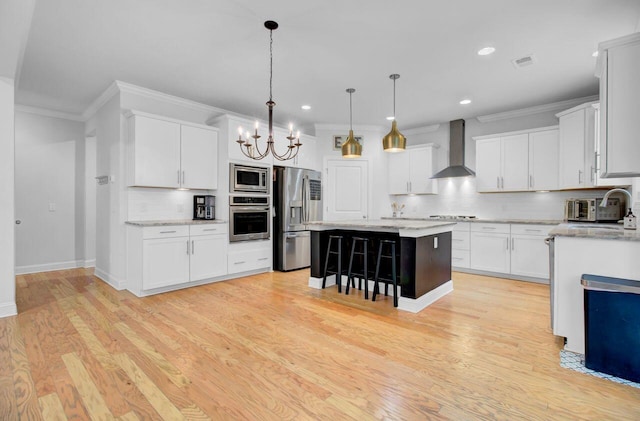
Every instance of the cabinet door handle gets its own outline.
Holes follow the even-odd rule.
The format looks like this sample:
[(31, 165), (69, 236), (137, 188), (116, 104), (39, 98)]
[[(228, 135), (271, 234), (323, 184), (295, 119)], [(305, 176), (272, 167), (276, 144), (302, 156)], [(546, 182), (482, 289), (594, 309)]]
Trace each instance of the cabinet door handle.
[(185, 182), (185, 171), (182, 171), (182, 183), (184, 186)]
[(177, 170), (177, 182), (179, 186), (181, 183), (180, 170)]
[(525, 229), (525, 231), (530, 232), (542, 232), (542, 230), (538, 229)]
[(494, 230), (497, 228), (493, 227), (485, 227), (487, 226), (481, 228), (484, 230)]
[(195, 253), (194, 240), (192, 240), (191, 243), (191, 254), (194, 254)]
[(247, 262), (245, 261), (237, 261), (239, 262), (234, 262), (234, 266), (235, 265), (245, 264)]
[(511, 241), (511, 249), (514, 250), (515, 248), (515, 238), (512, 238)]
[(186, 254), (189, 255), (190, 253), (189, 244), (189, 240), (187, 240), (186, 243), (187, 245), (186, 250)]
[(501, 177), (501, 188), (504, 189), (504, 179), (505, 178)]
[(500, 189), (498, 188), (500, 188), (500, 178), (498, 175), (497, 180), (497, 184), (496, 188)]
[(176, 233), (176, 231), (174, 230), (170, 231), (161, 231), (160, 234)]
[(262, 257), (264, 258), (259, 258), (258, 261), (261, 261), (268, 260), (268, 257)]
[(578, 170), (578, 184), (582, 184), (582, 176), (583, 172), (582, 170)]
[(591, 171), (590, 173), (591, 181), (593, 184), (595, 177), (595, 173), (596, 171), (594, 166), (591, 166)]
[(532, 188), (533, 188), (533, 175), (530, 175), (529, 178), (529, 187)]
[(203, 229), (203, 231), (217, 231), (217, 228), (212, 228), (210, 229)]

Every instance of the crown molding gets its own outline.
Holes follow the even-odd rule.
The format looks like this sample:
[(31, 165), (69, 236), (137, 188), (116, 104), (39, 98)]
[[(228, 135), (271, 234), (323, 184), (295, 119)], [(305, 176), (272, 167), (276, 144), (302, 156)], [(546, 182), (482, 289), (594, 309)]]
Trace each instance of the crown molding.
[(120, 81), (116, 80), (83, 112), (83, 117), (87, 120), (93, 116), (102, 106), (118, 93), (127, 93), (141, 96), (163, 102), (187, 108), (194, 110), (217, 114), (228, 114), (229, 111), (172, 95)]
[(583, 103), (597, 101), (599, 97), (596, 95), (579, 98), (531, 107), (504, 112), (479, 116), (475, 117), (479, 122), (484, 123), (500, 120), (519, 117), (546, 112), (564, 110)]
[[(330, 131), (328, 130), (341, 131), (350, 131), (350, 125), (346, 124), (314, 124), (313, 126), (315, 130), (325, 130)], [(359, 131), (379, 131), (384, 130), (383, 126), (379, 125), (353, 125), (354, 132)]]
[(42, 108), (24, 105), (16, 104), (15, 106), (15, 110), (21, 112), (43, 116), (74, 121), (81, 122), (86, 122), (82, 115)]

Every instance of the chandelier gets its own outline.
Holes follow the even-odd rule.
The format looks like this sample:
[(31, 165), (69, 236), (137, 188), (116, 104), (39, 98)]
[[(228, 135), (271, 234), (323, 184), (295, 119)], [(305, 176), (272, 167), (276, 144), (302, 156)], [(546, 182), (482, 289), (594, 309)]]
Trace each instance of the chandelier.
[[(260, 160), (266, 157), (271, 153), (273, 157), (280, 161), (290, 160), (296, 157), (301, 146), (300, 139), (300, 131), (294, 137), (293, 130), (293, 126), (289, 125), (289, 134), (286, 138), (289, 142), (287, 149), (284, 153), (280, 154), (277, 153), (274, 146), (275, 143), (273, 133), (273, 107), (276, 105), (272, 98), (273, 60), (273, 30), (278, 29), (278, 22), (268, 20), (263, 24), (270, 32), (270, 67), (269, 90), (269, 101), (265, 102), (268, 107), (268, 136), (264, 150), (261, 149), (258, 140), (262, 137), (258, 135), (258, 123), (256, 122), (254, 135), (250, 135), (246, 131), (246, 139), (242, 138), (243, 131), (241, 127), (239, 129), (239, 136), (237, 141), (243, 154), (249, 158), (255, 160)], [(254, 138), (254, 144), (251, 143), (250, 138)]]

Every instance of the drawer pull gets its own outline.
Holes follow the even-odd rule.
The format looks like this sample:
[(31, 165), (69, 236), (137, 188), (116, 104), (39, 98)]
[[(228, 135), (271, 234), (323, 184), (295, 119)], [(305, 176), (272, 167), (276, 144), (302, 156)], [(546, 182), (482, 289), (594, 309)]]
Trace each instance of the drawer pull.
[(258, 261), (261, 261), (268, 260), (268, 257), (263, 257), (265, 258), (259, 258)]
[(482, 227), (482, 229), (487, 230), (494, 230), (497, 228), (493, 227)]
[(210, 229), (203, 229), (203, 231), (217, 231), (217, 228), (212, 228)]
[(453, 260), (463, 260), (463, 258), (457, 257), (452, 257)]
[(465, 240), (461, 239), (452, 239), (452, 241), (456, 241), (461, 242)]
[(160, 234), (176, 233), (176, 231), (174, 230), (172, 231), (161, 231)]
[(244, 264), (247, 262), (245, 261), (237, 261), (239, 262), (235, 262), (234, 265)]
[(542, 232), (542, 230), (538, 229), (525, 229), (525, 231), (530, 232)]

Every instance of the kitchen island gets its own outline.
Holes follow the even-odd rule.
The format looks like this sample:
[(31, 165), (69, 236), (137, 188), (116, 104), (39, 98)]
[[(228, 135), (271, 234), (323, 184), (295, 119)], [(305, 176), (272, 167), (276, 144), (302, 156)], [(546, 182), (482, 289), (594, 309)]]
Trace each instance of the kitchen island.
[[(311, 272), (309, 282), (309, 287), (321, 289), (329, 235), (341, 235), (347, 239), (353, 236), (365, 236), (372, 239), (376, 254), (378, 241), (382, 239), (396, 241), (397, 278), (400, 290), (398, 309), (417, 313), (454, 289), (451, 279), (451, 233), (455, 221), (438, 221), (383, 219), (381, 220), (357, 220), (309, 222), (307, 227), (311, 232)], [(342, 261), (345, 274), (348, 266), (349, 256), (349, 248), (343, 245)], [(327, 286), (336, 284), (336, 276), (327, 277)], [(370, 270), (375, 270), (375, 260), (370, 263)], [(346, 276), (342, 275), (341, 283), (346, 284)], [(370, 289), (373, 289), (373, 279), (370, 279)]]

